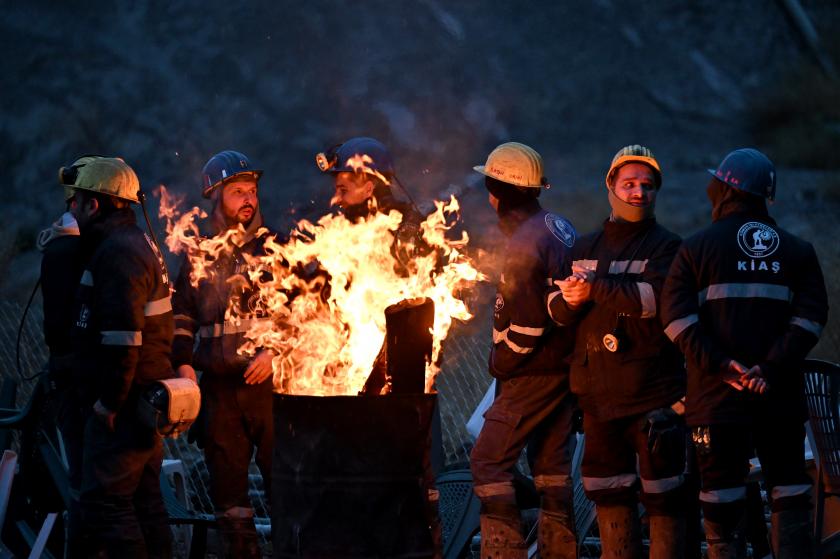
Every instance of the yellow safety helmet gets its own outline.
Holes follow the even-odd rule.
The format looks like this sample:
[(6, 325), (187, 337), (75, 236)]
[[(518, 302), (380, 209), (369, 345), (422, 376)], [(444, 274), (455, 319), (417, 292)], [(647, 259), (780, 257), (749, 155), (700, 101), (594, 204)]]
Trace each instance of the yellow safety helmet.
[(652, 152), (649, 148), (637, 144), (624, 147), (615, 154), (608, 172), (606, 176), (606, 185), (610, 189), (612, 179), (616, 171), (622, 166), (629, 163), (640, 163), (648, 165), (654, 172), (657, 190), (661, 185), (662, 180), (660, 167)]
[(484, 175), (518, 187), (531, 188), (549, 187), (548, 182), (544, 174), (544, 167), (542, 158), (538, 152), (526, 145), (516, 142), (509, 142), (497, 146), (489, 155), (485, 165), (473, 166), (474, 170)]
[(68, 167), (62, 167), (59, 171), (59, 182), (66, 187), (101, 193), (135, 203), (139, 203), (138, 195), (140, 188), (139, 179), (134, 171), (123, 159), (97, 156), (86, 156), (81, 158)]

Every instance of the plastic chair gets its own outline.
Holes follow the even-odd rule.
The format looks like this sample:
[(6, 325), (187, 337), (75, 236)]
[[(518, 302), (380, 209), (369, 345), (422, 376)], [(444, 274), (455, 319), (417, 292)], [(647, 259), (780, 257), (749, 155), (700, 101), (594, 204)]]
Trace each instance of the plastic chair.
[[(203, 558), (206, 552), (208, 527), (216, 527), (216, 520), (213, 515), (198, 513), (191, 510), (188, 506), (183, 466), (180, 460), (166, 460), (162, 468), (160, 482), (162, 497), (169, 516), (169, 525), (192, 528), (187, 541), (185, 537), (188, 557), (195, 559)], [(175, 487), (168, 481), (171, 477)]]
[(816, 509), (814, 529), (815, 545), (818, 557), (840, 551), (840, 530), (824, 538), (823, 527), (825, 512), (825, 501), (827, 497), (840, 497), (840, 407), (840, 366), (834, 363), (812, 359), (804, 361), (803, 368), (806, 401), (810, 418), (810, 429), (809, 436), (814, 436), (810, 446), (816, 456), (817, 472)]
[(460, 557), (462, 552), (479, 528), (479, 520), (480, 502), (474, 493), (471, 473), (469, 469), (458, 469), (442, 473), (436, 480), (436, 486), (439, 492), (439, 512), (443, 544), (443, 559), (454, 559)]

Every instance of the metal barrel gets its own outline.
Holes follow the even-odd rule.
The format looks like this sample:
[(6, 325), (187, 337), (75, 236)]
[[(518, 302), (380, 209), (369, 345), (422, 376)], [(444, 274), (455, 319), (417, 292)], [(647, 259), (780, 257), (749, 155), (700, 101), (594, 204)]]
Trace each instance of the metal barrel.
[(382, 396), (344, 396), (326, 397), (278, 395), (274, 398), (275, 444), (272, 473), (272, 537), (275, 557), (360, 558), (397, 558), (432, 557), (433, 548), (426, 497), (433, 478), (431, 467), (431, 429), (436, 410), (436, 394), (393, 394)]

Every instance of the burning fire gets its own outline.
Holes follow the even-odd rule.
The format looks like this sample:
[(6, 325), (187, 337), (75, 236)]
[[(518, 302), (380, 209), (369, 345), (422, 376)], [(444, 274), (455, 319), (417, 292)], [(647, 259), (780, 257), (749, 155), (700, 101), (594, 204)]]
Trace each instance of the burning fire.
[[(352, 222), (340, 215), (326, 215), (314, 223), (302, 219), (285, 245), (272, 236), (265, 239), (265, 256), (245, 256), (248, 278), (256, 293), (251, 306), (254, 315), (271, 316), (271, 320), (251, 321), (240, 353), (252, 355), (260, 349), (273, 350), (274, 387), (276, 392), (322, 396), (358, 394), (368, 377), (385, 338), (385, 308), (406, 299), (429, 297), (435, 304), (432, 361), (426, 366), (426, 390), (430, 392), (442, 343), (455, 319), (465, 321), (473, 318), (459, 294), (485, 278), (462, 251), (469, 241), (466, 232), (456, 239), (446, 238), (460, 207), (453, 196), (448, 202), (435, 202), (436, 209), (421, 225), (422, 238), (431, 251), (415, 251), (409, 261), (400, 261), (393, 255), (394, 235), (402, 220), (400, 212), (376, 213), (364, 221)], [(186, 252), (193, 266), (193, 284), (212, 273), (212, 263), (222, 252), (234, 249), (242, 231), (233, 230), (211, 239), (200, 239), (195, 219), (206, 216), (197, 207), (179, 216), (176, 204), (162, 187), (160, 216), (166, 220), (167, 246), (174, 252)], [(253, 316), (236, 315), (238, 308), (231, 304), (227, 313), (235, 320), (245, 321)]]

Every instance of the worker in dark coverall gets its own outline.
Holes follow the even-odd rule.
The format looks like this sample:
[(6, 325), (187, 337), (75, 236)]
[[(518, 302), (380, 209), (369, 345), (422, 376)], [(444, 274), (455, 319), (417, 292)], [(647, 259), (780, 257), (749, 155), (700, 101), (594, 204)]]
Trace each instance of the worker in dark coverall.
[(171, 534), (160, 490), (160, 474), (163, 455), (162, 439), (154, 427), (145, 425), (138, 416), (137, 405), (141, 396), (155, 381), (175, 377), (170, 362), (173, 326), (169, 281), (159, 249), (136, 224), (135, 214), (129, 204), (138, 202), (139, 182), (135, 173), (122, 159), (99, 158), (79, 167), (73, 184), (75, 211), (83, 243), (90, 248), (92, 255), (81, 277), (78, 297), (80, 308), (73, 330), (74, 344), (80, 354), (88, 403), (94, 408), (85, 428), (81, 501), (82, 517), (91, 539), (90, 554), (120, 559), (148, 557), (171, 557)]
[(827, 318), (828, 302), (822, 273), (813, 245), (780, 228), (768, 213), (766, 199), (774, 200), (777, 177), (772, 163), (763, 153), (750, 148), (731, 151), (712, 174), (707, 193), (712, 205), (712, 224), (686, 240), (671, 267), (662, 298), (662, 318), (666, 333), (685, 353), (688, 369), (686, 413), (700, 468), (702, 488), (700, 496), (710, 559), (744, 557), (743, 528), (748, 460), (754, 448), (760, 461), (771, 506), (771, 542), (776, 559), (813, 557), (809, 528), (811, 480), (804, 470), (804, 400), (801, 363), (818, 340)]
[(548, 303), (551, 318), (561, 325), (578, 325), (571, 369), (571, 387), (584, 413), (585, 449), (582, 466), (582, 482), (587, 495), (596, 505), (603, 558), (641, 558), (641, 544), (637, 506), (638, 478), (641, 477), (641, 500), (650, 518), (650, 557), (658, 559), (682, 557), (685, 520), (682, 513), (685, 458), (685, 431), (682, 420), (671, 406), (681, 408), (685, 387), (685, 373), (680, 352), (665, 336), (658, 317), (659, 297), (667, 271), (680, 245), (680, 238), (657, 223), (654, 214), (656, 198), (661, 186), (661, 169), (651, 150), (635, 144), (621, 149), (614, 157), (606, 177), (607, 194), (612, 210), (602, 229), (579, 239), (572, 251), (571, 274), (558, 284), (561, 290), (550, 293)]
[(574, 442), (572, 427), (573, 401), (569, 391), (567, 366), (564, 362), (573, 345), (573, 331), (552, 325), (545, 307), (546, 287), (560, 278), (576, 236), (573, 226), (565, 219), (542, 209), (537, 199), (543, 187), (548, 187), (541, 156), (527, 145), (511, 142), (499, 146), (491, 152), (485, 165), (474, 168), (484, 175), (490, 203), (498, 214), (500, 228), (507, 240), (501, 277), (495, 301), (493, 343), (489, 361), (489, 373), (497, 379), (499, 390), (494, 402), (484, 415), (485, 421), (471, 454), (471, 465), (475, 493), (481, 502), (481, 556), (485, 559), (525, 558), (527, 554), (514, 488), (512, 471), (524, 447), (529, 444), (535, 485), (541, 496), (538, 537), (540, 558), (576, 558), (576, 543), (571, 476), (571, 458)]
[[(265, 234), (257, 234), (264, 227), (259, 205), (258, 184), (262, 171), (255, 169), (244, 154), (233, 151), (223, 151), (210, 158), (203, 169), (203, 197), (212, 199), (213, 207), (210, 219), (211, 234), (215, 236), (234, 228), (244, 227), (244, 243), (219, 257), (211, 267), (211, 276), (201, 279), (196, 288), (190, 283), (191, 267), (188, 258), (183, 261), (176, 284), (173, 302), (176, 326), (172, 358), (173, 365), (180, 376), (195, 378), (195, 370), (201, 371), (202, 417), (203, 434), (201, 439), (210, 476), (210, 495), (215, 506), (226, 557), (261, 557), (254, 519), (254, 511), (249, 495), (249, 467), (256, 448), (255, 459), (261, 474), (266, 495), (270, 495), (271, 459), (273, 448), (273, 352), (263, 349), (250, 358), (237, 352), (245, 341), (244, 334), (255, 322), (271, 320), (265, 317), (254, 316), (248, 305), (252, 295), (245, 276), (247, 269), (245, 255), (264, 256)], [(233, 299), (240, 315), (250, 317), (235, 321), (227, 311)]]
[(49, 372), (55, 405), (54, 414), (61, 432), (68, 464), (68, 475), (72, 502), (69, 513), (67, 532), (68, 556), (81, 555), (81, 520), (78, 500), (82, 477), (83, 436), (86, 420), (91, 411), (90, 405), (84, 405), (80, 400), (72, 364), (73, 348), (71, 330), (77, 316), (76, 295), (83, 270), (88, 259), (83, 250), (79, 228), (75, 215), (74, 190), (64, 183), (72, 184), (78, 173), (77, 169), (98, 157), (86, 156), (78, 159), (68, 167), (62, 167), (59, 172), (59, 182), (66, 185), (64, 189), (66, 210), (57, 221), (38, 234), (37, 245), (42, 254), (40, 282), (43, 301), (43, 329), (45, 341), (49, 350)]

